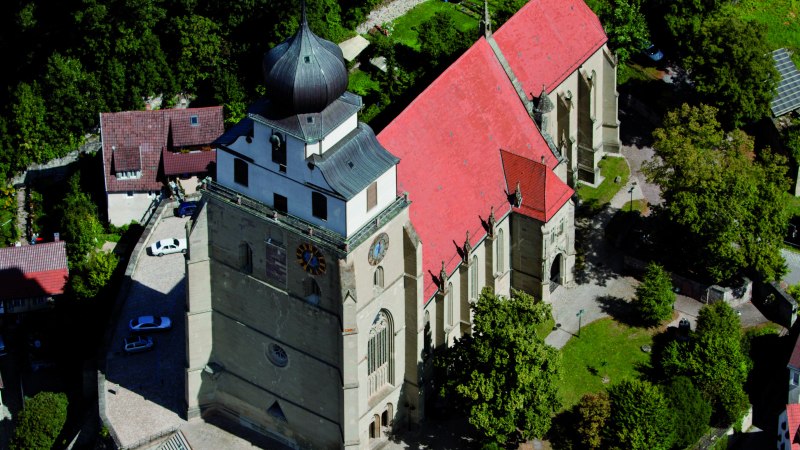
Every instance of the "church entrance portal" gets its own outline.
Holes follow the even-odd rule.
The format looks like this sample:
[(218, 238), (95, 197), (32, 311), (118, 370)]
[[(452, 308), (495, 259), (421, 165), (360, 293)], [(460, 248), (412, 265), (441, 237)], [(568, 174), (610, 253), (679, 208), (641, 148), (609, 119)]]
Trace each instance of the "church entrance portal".
[(556, 285), (560, 285), (562, 282), (562, 275), (561, 271), (562, 261), (562, 254), (558, 254), (555, 258), (551, 266), (550, 273), (551, 292), (555, 287)]

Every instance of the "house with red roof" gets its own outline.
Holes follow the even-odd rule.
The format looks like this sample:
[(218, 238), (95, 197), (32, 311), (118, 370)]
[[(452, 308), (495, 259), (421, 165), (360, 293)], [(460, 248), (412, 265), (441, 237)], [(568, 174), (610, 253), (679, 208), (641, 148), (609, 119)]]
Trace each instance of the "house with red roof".
[[(195, 192), (199, 179), (208, 175), (216, 159), (216, 150), (210, 145), (223, 131), (223, 119), (222, 106), (214, 107), (102, 113), (100, 117), (104, 176), (109, 222), (115, 225), (123, 225), (135, 220), (141, 222), (160, 193), (165, 187), (169, 196), (179, 186), (187, 194)], [(176, 187), (170, 190), (170, 184)]]
[(39, 244), (13, 247), (0, 248), (0, 283), (3, 287), (0, 291), (0, 314), (18, 314), (43, 309), (53, 306), (55, 298), (64, 293), (69, 274), (64, 240)]

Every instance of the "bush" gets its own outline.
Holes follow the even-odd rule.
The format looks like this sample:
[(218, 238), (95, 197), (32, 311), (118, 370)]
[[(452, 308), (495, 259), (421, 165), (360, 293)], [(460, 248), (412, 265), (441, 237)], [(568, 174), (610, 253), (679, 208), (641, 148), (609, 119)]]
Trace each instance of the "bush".
[(636, 289), (636, 300), (635, 304), (643, 322), (648, 324), (655, 325), (672, 317), (672, 313), (676, 295), (672, 290), (672, 283), (669, 275), (660, 265), (651, 262), (646, 269), (646, 273), (642, 282)]
[(41, 392), (26, 401), (23, 409), (17, 417), (16, 426), (10, 448), (14, 450), (34, 450), (39, 449), (46, 450), (52, 448), (66, 421), (68, 401), (65, 393)]
[(666, 393), (673, 410), (674, 423), (676, 440), (675, 444), (680, 448), (685, 448), (697, 442), (708, 429), (712, 411), (710, 403), (704, 399), (701, 392), (694, 386), (689, 378), (682, 376), (672, 380), (666, 389)]

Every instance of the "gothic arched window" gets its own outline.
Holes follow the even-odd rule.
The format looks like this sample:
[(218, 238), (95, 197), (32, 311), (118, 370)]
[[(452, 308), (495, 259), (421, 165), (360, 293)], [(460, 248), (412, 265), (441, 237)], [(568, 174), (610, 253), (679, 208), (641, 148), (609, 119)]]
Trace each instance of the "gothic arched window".
[(372, 395), (379, 391), (383, 386), (394, 383), (392, 366), (393, 352), (393, 327), (391, 317), (387, 311), (381, 310), (375, 318), (369, 332), (368, 351), (367, 359), (368, 365), (369, 395)]
[(449, 327), (453, 325), (453, 310), (454, 306), (453, 301), (453, 287), (452, 283), (449, 283), (445, 301), (446, 319), (446, 323)]
[(378, 266), (375, 271), (374, 274), (374, 287), (382, 289), (384, 286), (384, 270), (382, 266)]

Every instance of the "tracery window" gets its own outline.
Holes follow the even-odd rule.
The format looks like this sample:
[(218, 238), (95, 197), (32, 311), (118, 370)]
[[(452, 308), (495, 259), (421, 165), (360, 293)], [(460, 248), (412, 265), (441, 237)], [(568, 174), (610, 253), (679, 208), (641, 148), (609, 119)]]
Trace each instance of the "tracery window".
[(392, 341), (393, 333), (391, 317), (387, 311), (383, 310), (378, 313), (369, 332), (368, 351), (367, 359), (368, 367), (369, 395), (373, 395), (386, 385), (394, 382), (393, 377), (392, 362), (393, 348)]

